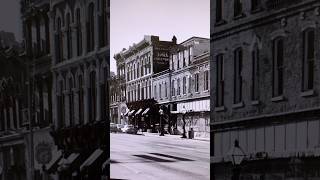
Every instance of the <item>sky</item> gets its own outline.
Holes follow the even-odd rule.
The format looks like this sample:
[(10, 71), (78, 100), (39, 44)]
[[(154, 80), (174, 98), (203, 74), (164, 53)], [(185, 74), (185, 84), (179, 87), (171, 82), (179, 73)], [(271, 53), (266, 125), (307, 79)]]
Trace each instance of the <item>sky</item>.
[(174, 34), (177, 38), (177, 42), (180, 43), (193, 36), (196, 36), (208, 38), (210, 37), (210, 0), (111, 0), (110, 19), (110, 49), (111, 71), (116, 71), (116, 66), (115, 61), (113, 58), (114, 54), (119, 53), (124, 48), (128, 49), (128, 47), (143, 40), (144, 35), (157, 35), (162, 40), (170, 41)]
[(15, 34), (16, 39), (20, 42), (22, 39), (22, 27), (20, 19), (21, 19), (20, 12), (20, 0), (0, 0), (0, 31), (3, 30), (3, 31), (12, 32)]
[[(144, 35), (155, 35), (160, 37), (160, 40), (170, 41), (175, 34), (179, 43), (193, 36), (197, 36), (209, 38), (210, 36), (210, 0), (111, 0), (110, 15), (110, 51), (111, 71), (116, 72), (116, 64), (113, 56), (124, 48), (128, 49), (134, 43), (140, 42), (144, 37)], [(21, 42), (22, 36), (20, 13), (20, 0), (0, 0), (0, 30), (2, 30), (15, 33), (16, 39)]]

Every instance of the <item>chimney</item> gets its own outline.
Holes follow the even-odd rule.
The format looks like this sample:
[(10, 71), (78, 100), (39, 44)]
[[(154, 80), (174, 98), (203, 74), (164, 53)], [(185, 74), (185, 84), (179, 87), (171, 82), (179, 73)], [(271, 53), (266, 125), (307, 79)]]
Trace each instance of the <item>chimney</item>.
[(172, 41), (174, 44), (177, 44), (177, 40), (176, 36), (173, 36)]

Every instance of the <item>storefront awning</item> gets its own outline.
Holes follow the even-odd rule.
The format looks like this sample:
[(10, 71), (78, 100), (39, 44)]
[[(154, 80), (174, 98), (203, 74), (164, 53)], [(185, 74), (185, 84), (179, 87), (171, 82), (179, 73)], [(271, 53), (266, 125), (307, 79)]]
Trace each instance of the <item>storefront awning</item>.
[(179, 114), (179, 112), (177, 111), (171, 111), (171, 114)]
[[(69, 155), (67, 159), (66, 158), (64, 163), (68, 164), (71, 164), (81, 155), (78, 153), (73, 153)], [(62, 159), (61, 159), (58, 164), (61, 165), (62, 164), (64, 160)]]
[(89, 167), (102, 156), (103, 152), (104, 151), (100, 149), (96, 149), (84, 162), (80, 167), (80, 172), (81, 172), (87, 167)]
[(141, 113), (142, 109), (140, 108), (135, 114), (135, 115), (139, 115)]
[(128, 113), (128, 116), (134, 115), (132, 114), (136, 111), (134, 110), (132, 110)]
[(56, 172), (57, 169), (59, 165), (58, 164), (59, 162), (62, 158), (62, 152), (61, 150), (59, 151), (56, 153), (55, 152), (56, 156), (52, 157), (54, 158), (49, 162), (50, 163), (46, 165), (46, 168), (49, 173), (53, 173)]
[(142, 114), (143, 115), (145, 115), (149, 112), (150, 108), (146, 108)]

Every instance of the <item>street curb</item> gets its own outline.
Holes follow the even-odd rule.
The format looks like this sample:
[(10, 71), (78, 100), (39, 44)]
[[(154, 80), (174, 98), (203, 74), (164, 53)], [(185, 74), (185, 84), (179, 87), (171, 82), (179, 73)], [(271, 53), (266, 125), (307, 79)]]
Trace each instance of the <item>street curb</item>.
[[(168, 137), (172, 138), (183, 139), (179, 136), (181, 135), (168, 135), (168, 134), (164, 136), (161, 137)], [(210, 139), (198, 139), (196, 138), (192, 139), (186, 138), (184, 139), (192, 140), (201, 141), (210, 142)], [(159, 134), (155, 133), (145, 133), (142, 135), (147, 136), (159, 136), (160, 138)]]

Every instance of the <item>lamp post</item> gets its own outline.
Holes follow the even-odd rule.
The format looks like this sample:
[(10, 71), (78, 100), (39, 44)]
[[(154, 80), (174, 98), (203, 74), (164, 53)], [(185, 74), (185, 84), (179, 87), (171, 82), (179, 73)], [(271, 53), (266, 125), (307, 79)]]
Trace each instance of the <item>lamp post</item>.
[(232, 180), (239, 180), (240, 178), (240, 165), (243, 160), (245, 157), (246, 156), (244, 152), (240, 146), (239, 147), (239, 142), (240, 141), (236, 140), (234, 141), (234, 145), (228, 154), (231, 158), (233, 166), (233, 169)]
[(182, 109), (182, 113), (183, 117), (182, 115), (183, 123), (183, 133), (181, 138), (187, 138), (186, 135), (186, 131), (185, 127), (186, 123), (185, 120), (185, 116), (187, 112), (186, 108), (185, 107), (184, 105)]
[(163, 110), (161, 105), (159, 112), (160, 116), (160, 135), (158, 136), (164, 136), (164, 129), (162, 121), (163, 115)]

